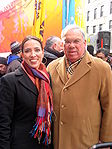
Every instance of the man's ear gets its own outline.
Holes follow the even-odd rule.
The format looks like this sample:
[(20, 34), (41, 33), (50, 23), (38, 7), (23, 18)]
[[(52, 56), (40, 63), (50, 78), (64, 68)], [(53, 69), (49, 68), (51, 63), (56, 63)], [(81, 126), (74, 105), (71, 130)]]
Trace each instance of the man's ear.
[(56, 50), (56, 46), (57, 46), (55, 42), (51, 47), (52, 49)]
[(87, 42), (85, 39), (84, 41), (85, 47)]

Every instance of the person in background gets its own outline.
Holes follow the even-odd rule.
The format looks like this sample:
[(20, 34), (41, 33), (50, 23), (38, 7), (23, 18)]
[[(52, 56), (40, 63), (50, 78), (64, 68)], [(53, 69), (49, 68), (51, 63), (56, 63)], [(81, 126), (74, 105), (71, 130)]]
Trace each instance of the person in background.
[(47, 69), (51, 76), (51, 80), (53, 93), (53, 100), (54, 110), (56, 117), (54, 121), (54, 149), (87, 149), (93, 145), (99, 142), (108, 142), (108, 141), (112, 142), (112, 80), (111, 69), (109, 65), (103, 61), (91, 55), (87, 52), (85, 35), (80, 27), (72, 24), (65, 27), (62, 31), (61, 36), (64, 43), (64, 50), (65, 56), (57, 59), (50, 63), (47, 67)]
[(107, 61), (111, 67), (111, 71), (112, 69), (112, 56), (110, 55), (109, 54)]
[(7, 58), (4, 57), (0, 57), (0, 78), (4, 75), (5, 75), (7, 68)]
[(14, 71), (19, 67), (20, 67), (22, 60), (21, 55), (21, 51), (20, 46), (21, 44), (17, 41), (15, 41), (10, 44), (11, 53), (8, 57), (7, 65), (8, 63), (7, 72), (5, 73), (13, 72)]
[(47, 40), (45, 44), (44, 51), (44, 57), (43, 62), (44, 62), (46, 66), (52, 61), (55, 59), (56, 59), (63, 56), (64, 55), (63, 48), (63, 44), (60, 38), (56, 36), (50, 36)]
[(87, 45), (87, 50), (93, 57), (94, 55), (94, 49), (93, 45)]
[(1, 78), (0, 93), (0, 149), (52, 149), (51, 144), (51, 118), (53, 110), (52, 99), (52, 91), (50, 85), (50, 83), (49, 74), (47, 73), (45, 65), (42, 63), (42, 59), (44, 55), (44, 51), (43, 48), (42, 43), (37, 37), (33, 36), (28, 36), (26, 37), (25, 37), (21, 44), (23, 61), (20, 67), (13, 72), (7, 74)]
[(104, 48), (99, 48), (96, 53), (96, 57), (97, 57), (107, 62), (109, 54), (109, 52)]
[(111, 57), (109, 55), (109, 51), (108, 53), (107, 49), (103, 48), (99, 48), (97, 51), (95, 56), (98, 58), (99, 58), (106, 62), (110, 65), (110, 66), (112, 70)]

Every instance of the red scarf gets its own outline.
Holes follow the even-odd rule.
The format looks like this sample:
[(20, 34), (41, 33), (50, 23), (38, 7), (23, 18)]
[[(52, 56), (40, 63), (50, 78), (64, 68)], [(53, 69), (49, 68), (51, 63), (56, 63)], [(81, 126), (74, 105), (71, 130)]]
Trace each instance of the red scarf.
[(22, 67), (23, 69), (27, 74), (33, 82), (33, 84), (35, 79), (35, 84), (37, 88), (39, 91), (39, 95), (38, 95), (36, 111), (37, 111), (37, 117), (35, 125), (33, 127), (32, 132), (31, 130), (33, 138), (38, 138), (39, 143), (50, 144), (51, 142), (51, 118), (53, 111), (53, 106), (52, 91), (50, 85), (49, 75), (46, 70), (46, 67), (41, 62), (39, 69), (34, 69), (29, 66), (28, 65), (28, 64), (23, 61), (22, 63)]

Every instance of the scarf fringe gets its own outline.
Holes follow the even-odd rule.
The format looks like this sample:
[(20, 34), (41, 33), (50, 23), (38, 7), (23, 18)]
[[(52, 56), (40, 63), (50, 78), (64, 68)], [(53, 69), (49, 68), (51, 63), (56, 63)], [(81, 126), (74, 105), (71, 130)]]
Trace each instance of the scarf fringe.
[[(34, 125), (32, 130), (31, 131), (32, 137), (37, 138), (40, 145), (40, 143), (42, 143), (46, 145), (51, 144), (51, 130), (52, 116), (53, 112), (52, 111), (49, 117), (49, 121), (48, 122), (45, 118), (41, 117), (38, 117), (36, 122), (35, 125)], [(40, 125), (41, 127), (42, 128), (39, 127)]]

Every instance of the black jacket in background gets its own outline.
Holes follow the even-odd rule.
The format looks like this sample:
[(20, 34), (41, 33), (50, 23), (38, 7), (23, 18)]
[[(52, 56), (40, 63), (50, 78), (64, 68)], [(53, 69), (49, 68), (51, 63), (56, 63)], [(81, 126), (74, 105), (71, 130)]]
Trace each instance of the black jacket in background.
[(60, 57), (64, 56), (64, 52), (59, 52), (50, 48), (48, 49), (49, 48), (45, 49), (44, 50), (44, 55), (43, 62), (46, 66), (52, 61)]

